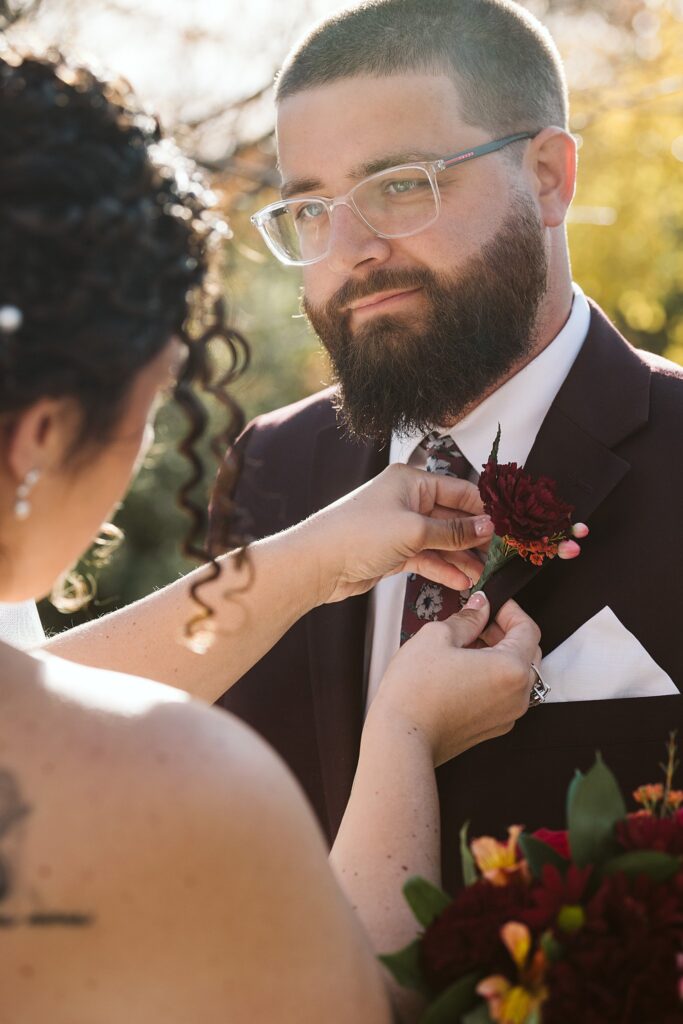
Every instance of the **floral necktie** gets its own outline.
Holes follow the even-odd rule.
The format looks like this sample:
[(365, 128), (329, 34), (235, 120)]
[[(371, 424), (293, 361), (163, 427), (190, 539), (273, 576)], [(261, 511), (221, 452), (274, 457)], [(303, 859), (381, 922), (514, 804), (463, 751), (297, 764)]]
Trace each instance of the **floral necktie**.
[[(400, 642), (402, 644), (411, 637), (428, 621), (440, 620), (446, 618), (461, 608), (461, 601), (459, 592), (427, 580), (415, 573), (408, 575), (401, 627)], [(421, 446), (428, 454), (425, 469), (429, 472), (467, 478), (472, 467), (450, 435), (442, 435), (432, 432), (423, 439)]]

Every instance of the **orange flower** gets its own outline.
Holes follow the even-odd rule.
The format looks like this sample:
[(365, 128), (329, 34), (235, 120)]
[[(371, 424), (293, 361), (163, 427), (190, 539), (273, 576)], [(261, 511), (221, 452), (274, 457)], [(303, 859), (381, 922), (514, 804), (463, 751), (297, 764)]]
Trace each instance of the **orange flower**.
[(514, 921), (504, 924), (500, 931), (501, 938), (518, 969), (522, 970), (526, 964), (531, 947), (531, 933), (526, 925)]
[(560, 552), (560, 546), (566, 539), (566, 533), (560, 533), (553, 536), (547, 536), (534, 540), (525, 540), (516, 538), (510, 535), (504, 535), (502, 539), (507, 547), (514, 550), (523, 558), (536, 565), (542, 565), (546, 558), (553, 558)]
[(507, 885), (510, 875), (519, 872), (525, 873), (527, 869), (526, 861), (518, 857), (518, 838), (523, 830), (523, 826), (515, 825), (508, 828), (508, 841), (504, 844), (491, 837), (479, 837), (471, 842), (471, 851), (480, 873), (491, 883), (498, 886), (503, 886)]
[(477, 987), (476, 992), (486, 999), (490, 1018), (500, 1024), (525, 1024), (532, 1012), (541, 1005), (547, 994), (542, 982), (545, 970), (545, 957), (539, 949), (528, 963), (532, 944), (531, 934), (526, 925), (513, 921), (505, 924), (501, 929), (500, 935), (518, 970), (519, 983), (514, 985), (502, 975), (494, 975), (482, 980)]
[(664, 788), (662, 784), (647, 784), (639, 787), (633, 792), (633, 796), (636, 802), (646, 807), (651, 804), (655, 804), (662, 799), (664, 792)]
[(513, 986), (504, 976), (496, 975), (482, 980), (477, 987), (476, 992), (487, 1000), (489, 1016), (492, 1020), (501, 1024), (525, 1024), (534, 1007), (533, 997), (521, 986)]

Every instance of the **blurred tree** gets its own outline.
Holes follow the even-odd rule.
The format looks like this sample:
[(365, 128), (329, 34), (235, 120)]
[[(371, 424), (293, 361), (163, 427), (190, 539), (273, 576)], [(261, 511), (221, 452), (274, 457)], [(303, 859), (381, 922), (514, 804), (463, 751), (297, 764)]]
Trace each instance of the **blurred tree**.
[(23, 19), (24, 20), (37, 13), (42, 0), (0, 0), (0, 29), (5, 30), (10, 26)]
[(605, 309), (632, 342), (683, 363), (683, 65), (683, 4), (673, 2), (643, 5), (633, 14), (628, 61), (621, 56), (619, 72), (606, 84), (573, 92), (573, 127), (581, 142), (579, 183), (569, 228), (575, 278)]

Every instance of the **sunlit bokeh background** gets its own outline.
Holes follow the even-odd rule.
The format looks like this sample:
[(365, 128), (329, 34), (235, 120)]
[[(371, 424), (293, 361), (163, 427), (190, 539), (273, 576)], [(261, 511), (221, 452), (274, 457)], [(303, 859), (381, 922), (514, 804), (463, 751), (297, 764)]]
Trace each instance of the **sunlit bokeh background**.
[[(327, 380), (327, 366), (316, 341), (298, 312), (298, 272), (281, 268), (267, 254), (248, 223), (249, 213), (275, 196), (271, 79), (287, 50), (312, 22), (341, 6), (333, 0), (79, 0), (44, 0), (29, 5), (7, 37), (40, 48), (50, 45), (128, 78), (147, 107), (160, 113), (167, 131), (206, 169), (229, 216), (233, 232), (224, 260), (224, 283), (233, 322), (247, 334), (253, 349), (253, 365), (237, 392), (249, 417), (319, 390)], [(571, 94), (571, 127), (580, 143), (580, 181), (569, 225), (574, 277), (635, 344), (683, 362), (683, 0), (534, 0), (525, 5), (548, 25), (566, 62)], [(183, 472), (182, 462), (167, 454), (180, 424), (171, 409), (161, 411), (156, 449), (116, 519), (126, 532), (126, 542), (106, 569), (97, 571), (98, 595), (88, 611), (64, 617), (44, 603), (40, 612), (49, 631), (59, 629), (137, 598), (189, 569), (178, 550), (184, 521), (175, 508), (175, 493)]]

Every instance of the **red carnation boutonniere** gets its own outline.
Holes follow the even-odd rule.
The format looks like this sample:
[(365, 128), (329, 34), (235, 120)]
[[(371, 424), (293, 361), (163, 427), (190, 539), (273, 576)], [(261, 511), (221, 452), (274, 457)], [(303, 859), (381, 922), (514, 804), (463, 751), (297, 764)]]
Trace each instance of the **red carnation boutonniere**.
[(561, 559), (572, 559), (581, 552), (575, 538), (586, 538), (590, 529), (583, 523), (572, 524), (571, 518), (575, 508), (559, 498), (556, 481), (546, 475), (535, 480), (521, 467), (514, 463), (499, 464), (498, 459), (501, 431), (500, 424), (489, 458), (480, 476), (479, 489), (486, 513), (491, 516), (495, 531), (481, 577), (472, 591), (480, 590), (494, 573), (516, 554), (538, 566), (558, 555)]

